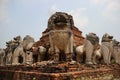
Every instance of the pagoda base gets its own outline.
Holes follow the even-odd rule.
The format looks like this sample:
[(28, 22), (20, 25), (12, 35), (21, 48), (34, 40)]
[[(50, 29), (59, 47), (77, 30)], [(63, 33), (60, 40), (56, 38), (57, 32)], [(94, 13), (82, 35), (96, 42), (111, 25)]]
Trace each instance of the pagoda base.
[(47, 65), (41, 66), (40, 65), (34, 66), (36, 65), (30, 66), (26, 66), (22, 65), (16, 66), (8, 65), (10, 66), (1, 66), (0, 69), (0, 80), (120, 80), (120, 65), (114, 64), (108, 66), (104, 65), (97, 65), (96, 68), (88, 67), (87, 66), (83, 64), (79, 64), (75, 63), (74, 64), (64, 63), (50, 63), (53, 65), (50, 65), (50, 64), (46, 66)]

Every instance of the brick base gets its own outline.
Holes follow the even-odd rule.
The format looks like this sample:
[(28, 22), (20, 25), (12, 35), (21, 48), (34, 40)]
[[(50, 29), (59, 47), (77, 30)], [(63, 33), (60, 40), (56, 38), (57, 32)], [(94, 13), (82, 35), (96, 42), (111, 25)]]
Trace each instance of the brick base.
[[(54, 72), (56, 73), (48, 72), (41, 72), (38, 67), (18, 66), (12, 66), (0, 67), (0, 80), (115, 80), (113, 79), (118, 80), (120, 80), (120, 67), (118, 64), (116, 68), (116, 65), (112, 65), (110, 66), (102, 66), (99, 68), (95, 69), (87, 67), (86, 68), (85, 66), (83, 70), (81, 67), (79, 71), (70, 71), (58, 73)], [(84, 65), (79, 65), (82, 66)]]

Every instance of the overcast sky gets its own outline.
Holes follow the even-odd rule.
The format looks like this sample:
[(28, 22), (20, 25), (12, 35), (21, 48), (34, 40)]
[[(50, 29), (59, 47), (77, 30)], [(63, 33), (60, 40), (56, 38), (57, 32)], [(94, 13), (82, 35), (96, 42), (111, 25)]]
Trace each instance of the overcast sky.
[(9, 41), (10, 40), (14, 37), (18, 35), (20, 35), (23, 37), (27, 35), (30, 35), (35, 38), (35, 41), (39, 40), (39, 39), (41, 36), (43, 31), (46, 29), (47, 25), (48, 18), (54, 13), (57, 11), (66, 12), (72, 15), (74, 19), (75, 26), (79, 28), (83, 33), (83, 37), (84, 36), (90, 32), (94, 32), (95, 33), (101, 38), (104, 33), (108, 33), (114, 36), (114, 38), (120, 41), (120, 0), (0, 0), (0, 48), (5, 48), (6, 46), (5, 42)]

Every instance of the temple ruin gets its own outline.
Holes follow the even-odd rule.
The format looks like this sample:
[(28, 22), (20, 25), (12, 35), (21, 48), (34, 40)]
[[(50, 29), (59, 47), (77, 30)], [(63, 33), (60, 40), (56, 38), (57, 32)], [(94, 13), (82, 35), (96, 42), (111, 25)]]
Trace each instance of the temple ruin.
[[(14, 40), (12, 40), (6, 43), (8, 47), (8, 52), (9, 50), (9, 46), (12, 45), (16, 45), (12, 48), (16, 48), (16, 46), (22, 47), (21, 50), (22, 48), (23, 53), (20, 52), (17, 56), (16, 53), (10, 53), (10, 55), (8, 55), (8, 57), (12, 55), (13, 54), (14, 60), (13, 58), (10, 62), (8, 58), (7, 64), (2, 64), (0, 67), (0, 80), (119, 80), (120, 78), (120, 70), (119, 65), (113, 64), (107, 66), (102, 64), (92, 65), (80, 64), (80, 63), (76, 61), (76, 54), (75, 49), (76, 47), (84, 44), (84, 39), (85, 39), (82, 35), (82, 31), (79, 30), (74, 24), (73, 17), (70, 15), (66, 13), (62, 12), (56, 12), (49, 18), (48, 23), (46, 30), (42, 32), (42, 37), (40, 37), (39, 41), (35, 42), (33, 38), (28, 35), (23, 39), (23, 43), (20, 36), (15, 37)], [(20, 55), (20, 59), (19, 57), (18, 55)], [(28, 44), (23, 44), (26, 43)]]

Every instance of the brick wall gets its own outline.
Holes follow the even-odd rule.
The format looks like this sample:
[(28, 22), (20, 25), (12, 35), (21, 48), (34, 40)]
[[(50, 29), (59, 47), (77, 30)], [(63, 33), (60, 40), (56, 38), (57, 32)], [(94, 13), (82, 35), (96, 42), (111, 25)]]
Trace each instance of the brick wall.
[[(75, 46), (77, 46), (83, 44), (84, 41), (84, 37), (82, 35), (82, 30), (81, 32), (78, 28), (74, 27), (72, 29), (73, 33), (73, 37)], [(34, 46), (37, 47), (40, 45), (45, 46), (48, 44), (49, 44), (49, 36), (48, 35), (44, 36), (44, 35), (45, 34), (49, 32), (47, 29), (42, 33), (43, 35), (41, 38), (40, 39), (40, 40), (35, 43)]]

